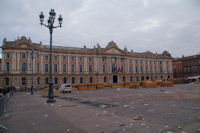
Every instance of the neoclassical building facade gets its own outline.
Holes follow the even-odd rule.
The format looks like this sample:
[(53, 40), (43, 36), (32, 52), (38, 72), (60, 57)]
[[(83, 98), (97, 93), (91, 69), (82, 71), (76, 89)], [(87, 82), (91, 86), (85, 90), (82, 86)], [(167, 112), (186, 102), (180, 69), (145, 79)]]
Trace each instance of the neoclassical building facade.
[[(82, 48), (69, 47), (59, 46), (53, 46), (53, 54), (52, 58), (53, 62), (52, 68), (53, 74), (54, 87), (58, 87), (64, 83), (78, 84), (101, 83), (111, 83), (132, 82), (144, 80), (149, 79), (153, 80), (158, 79), (167, 79), (173, 77), (172, 64), (172, 58), (170, 54), (166, 51), (161, 54), (154, 54), (148, 51), (143, 53), (137, 53), (132, 51), (128, 51), (126, 47), (123, 50), (119, 48), (115, 42), (111, 41), (104, 49), (98, 44), (92, 48), (86, 48), (86, 45)], [(8, 41), (5, 39), (3, 40), (2, 51), (2, 56), (0, 76), (0, 89), (7, 87), (14, 87), (20, 89), (30, 88), (31, 83), (32, 65), (33, 67), (33, 80), (34, 88), (42, 88), (48, 86), (49, 74), (49, 45), (44, 45), (41, 43), (37, 44), (32, 42), (30, 38), (28, 39), (23, 36), (13, 41)], [(32, 48), (34, 50), (32, 53)]]

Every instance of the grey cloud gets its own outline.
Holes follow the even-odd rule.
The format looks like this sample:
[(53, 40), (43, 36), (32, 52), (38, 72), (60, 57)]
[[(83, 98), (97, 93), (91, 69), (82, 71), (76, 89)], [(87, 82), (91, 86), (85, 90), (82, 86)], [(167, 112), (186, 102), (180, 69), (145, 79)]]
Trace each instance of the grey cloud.
[(49, 33), (48, 29), (39, 25), (39, 19), (38, 15), (43, 11), (47, 20), (48, 13), (51, 8), (54, 8), (57, 13), (57, 17), (61, 13), (63, 17), (63, 28), (54, 30), (54, 45), (60, 45), (81, 47), (85, 44), (89, 47), (93, 47), (96, 43), (100, 43), (102, 46), (106, 46), (108, 42), (112, 40), (116, 42), (122, 50), (126, 45), (129, 50), (133, 49), (136, 52), (143, 52), (148, 50), (154, 52), (162, 52), (167, 49), (174, 57), (185, 55), (190, 55), (200, 53), (200, 24), (200, 2), (197, 0), (169, 0), (165, 1), (159, 0), (83, 0), (49, 0), (48, 2), (44, 0), (26, 1), (28, 0), (0, 0), (0, 11), (3, 13), (0, 22), (0, 27), (1, 31), (0, 36), (1, 41), (5, 37), (9, 40), (13, 40), (20, 36), (25, 35), (32, 38), (33, 42), (38, 42), (43, 41), (44, 44), (49, 44)]

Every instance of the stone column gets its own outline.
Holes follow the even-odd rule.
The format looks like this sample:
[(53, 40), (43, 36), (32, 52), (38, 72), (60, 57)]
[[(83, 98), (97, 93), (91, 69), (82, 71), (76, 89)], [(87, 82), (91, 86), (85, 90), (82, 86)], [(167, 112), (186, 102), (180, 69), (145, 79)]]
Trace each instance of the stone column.
[(98, 60), (97, 62), (97, 56), (94, 56), (94, 72), (97, 72), (97, 64)]
[(150, 65), (150, 60), (147, 60), (148, 73), (150, 73), (150, 67), (151, 63)]
[(42, 53), (41, 55), (41, 72), (43, 75), (44, 71), (44, 60), (43, 62), (44, 58), (43, 60), (44, 57)]
[(152, 73), (154, 74), (155, 73), (155, 69), (154, 60), (152, 60)]
[(17, 51), (17, 72), (20, 73), (20, 53), (21, 52)]
[(132, 65), (133, 69), (133, 73), (135, 74), (136, 73), (135, 66), (135, 59), (134, 58), (132, 59), (133, 63), (133, 67)]
[(163, 72), (166, 73), (167, 73), (167, 68), (166, 64), (167, 66), (166, 60), (163, 60), (163, 64), (162, 62), (163, 68)]
[(71, 56), (70, 55), (66, 56), (68, 57), (68, 74), (72, 73), (71, 72), (71, 65), (70, 67)]
[(156, 63), (157, 73), (160, 73), (159, 60), (157, 60)]
[(79, 56), (74, 57), (76, 58), (76, 73), (79, 73), (79, 65), (78, 64), (79, 60)]
[(88, 68), (87, 63), (87, 56), (84, 56), (84, 72), (87, 73), (88, 73), (88, 69), (86, 68)]
[(16, 70), (16, 55), (14, 51), (9, 53), (13, 54), (12, 55), (12, 71), (15, 72)]
[(61, 67), (62, 63), (62, 58), (61, 60), (62, 57), (60, 53), (58, 56), (58, 60), (59, 68), (58, 66), (59, 71), (58, 69), (59, 74), (62, 74), (62, 65)]

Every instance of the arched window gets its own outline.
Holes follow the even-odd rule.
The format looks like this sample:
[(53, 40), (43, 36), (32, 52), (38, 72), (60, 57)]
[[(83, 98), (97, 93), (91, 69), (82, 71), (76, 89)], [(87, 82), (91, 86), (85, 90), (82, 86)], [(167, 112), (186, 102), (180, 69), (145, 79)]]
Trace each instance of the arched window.
[(24, 77), (22, 77), (22, 85), (26, 85), (26, 78)]
[(108, 82), (107, 81), (107, 77), (104, 77), (104, 83)]
[(40, 77), (38, 77), (37, 80), (37, 85), (41, 84), (40, 83)]
[(9, 84), (9, 78), (6, 78), (5, 81), (7, 87)]
[(90, 83), (93, 83), (93, 79), (94, 78), (90, 77)]
[(75, 84), (75, 77), (72, 77), (72, 84)]
[(92, 65), (89, 65), (89, 72), (92, 72)]
[(45, 84), (48, 84), (48, 77), (46, 77), (45, 80)]
[(83, 84), (83, 77), (80, 77), (80, 84)]
[(67, 83), (67, 80), (65, 76), (63, 79), (63, 83)]
[(58, 78), (56, 76), (55, 80), (55, 84), (58, 84)]

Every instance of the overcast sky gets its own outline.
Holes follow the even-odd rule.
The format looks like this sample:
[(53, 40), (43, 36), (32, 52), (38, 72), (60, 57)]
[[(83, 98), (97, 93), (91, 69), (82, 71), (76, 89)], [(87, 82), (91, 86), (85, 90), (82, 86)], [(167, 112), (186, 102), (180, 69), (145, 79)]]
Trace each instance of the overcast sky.
[[(76, 47), (83, 47), (84, 44), (89, 48), (91, 48), (98, 43), (103, 47), (107, 45), (109, 41), (113, 40), (122, 50), (126, 45), (128, 51), (141, 52), (149, 51), (161, 53), (166, 50), (174, 57), (178, 57), (197, 54), (200, 54), (200, 0), (0, 0), (0, 10), (1, 14), (0, 25), (0, 40), (3, 41), (3, 38), (7, 38), (8, 41), (12, 41), (23, 35), (32, 39), (32, 42), (39, 43), (41, 40), (43, 44), (48, 45), (49, 43), (49, 32), (47, 28), (40, 25), (39, 16), (40, 12), (43, 11), (45, 16), (45, 24), (49, 15), (48, 13), (51, 8), (55, 9), (57, 16), (61, 14), (63, 18), (63, 27), (61, 28), (54, 29), (53, 38), (53, 45), (58, 45)], [(57, 19), (55, 24), (58, 24)]]

